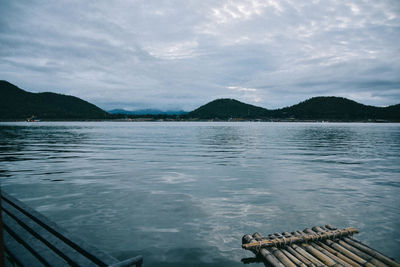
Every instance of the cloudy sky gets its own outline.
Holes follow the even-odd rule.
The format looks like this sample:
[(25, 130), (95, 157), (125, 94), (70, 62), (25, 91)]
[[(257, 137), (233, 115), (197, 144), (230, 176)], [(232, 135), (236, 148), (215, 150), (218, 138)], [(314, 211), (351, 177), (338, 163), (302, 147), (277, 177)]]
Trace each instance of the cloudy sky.
[(94, 103), (105, 109), (118, 108), (132, 109), (145, 108), (178, 109), (190, 110), (217, 98), (231, 98), (268, 108), (282, 107), (294, 104), (314, 96), (325, 95), (343, 96), (365, 104), (384, 106), (400, 103), (400, 0), (366, 0), (362, 1), (302, 0), (183, 0), (179, 1), (165, 0), (118, 0), (114, 1), (48, 0), (0, 0), (0, 79), (9, 81), (24, 89), (35, 92), (50, 91), (77, 96)]

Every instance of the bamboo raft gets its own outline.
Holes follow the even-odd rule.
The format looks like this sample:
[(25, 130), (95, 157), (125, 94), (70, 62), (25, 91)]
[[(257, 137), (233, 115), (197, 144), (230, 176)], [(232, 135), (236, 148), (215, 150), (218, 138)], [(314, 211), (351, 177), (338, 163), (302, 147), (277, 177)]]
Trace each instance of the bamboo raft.
[[(330, 225), (326, 225), (289, 233), (289, 232), (269, 234), (266, 238), (257, 232), (252, 235), (248, 234), (243, 236), (242, 241), (242, 248), (253, 252), (257, 257), (254, 261), (259, 261), (264, 262), (266, 266), (281, 267), (308, 267), (338, 266), (349, 267), (372, 267), (376, 266), (381, 267), (400, 267), (400, 264), (393, 259), (369, 247), (353, 237), (353, 234), (359, 233), (357, 229), (351, 227), (340, 230)], [(244, 259), (243, 262), (248, 263), (255, 259)]]

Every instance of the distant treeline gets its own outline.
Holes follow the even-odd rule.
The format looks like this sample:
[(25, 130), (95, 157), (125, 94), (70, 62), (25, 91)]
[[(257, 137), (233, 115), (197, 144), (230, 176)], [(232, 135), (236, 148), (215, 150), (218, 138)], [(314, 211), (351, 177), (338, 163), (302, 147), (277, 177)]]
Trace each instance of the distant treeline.
[(127, 119), (138, 120), (267, 120), (293, 120), (297, 121), (312, 120), (343, 121), (385, 121), (400, 122), (400, 104), (387, 107), (379, 107), (364, 105), (342, 97), (315, 97), (295, 105), (279, 109), (271, 110), (244, 103), (233, 99), (218, 99), (210, 102), (186, 114), (146, 114), (111, 114), (92, 104), (76, 97), (47, 92), (43, 93), (35, 93), (27, 92), (6, 81), (0, 81), (0, 120), (23, 120), (33, 117), (46, 120), (123, 120)]
[(181, 120), (186, 119), (186, 115), (178, 115), (158, 114), (145, 114), (141, 115), (129, 114), (108, 114), (107, 117), (109, 119), (116, 119), (120, 120), (129, 119), (138, 120), (142, 119), (147, 120)]
[(221, 99), (215, 100), (191, 112), (187, 116), (188, 118), (209, 119), (217, 119), (225, 120), (233, 118), (273, 120), (279, 119), (292, 120), (322, 120), (345, 121), (356, 121), (381, 120), (400, 121), (400, 104), (387, 107), (383, 107), (367, 106), (345, 98), (339, 97), (315, 97), (298, 104), (280, 109), (271, 110), (243, 103), (233, 99)]

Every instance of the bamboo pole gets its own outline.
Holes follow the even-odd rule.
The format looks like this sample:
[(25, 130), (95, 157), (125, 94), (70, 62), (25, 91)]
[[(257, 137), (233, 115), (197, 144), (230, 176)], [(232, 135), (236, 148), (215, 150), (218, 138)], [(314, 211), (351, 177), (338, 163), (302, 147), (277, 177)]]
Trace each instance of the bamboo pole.
[(348, 238), (344, 238), (345, 241), (354, 247), (358, 248), (359, 250), (363, 251), (368, 254), (372, 256), (386, 264), (392, 267), (400, 267), (400, 264), (392, 259), (371, 248), (353, 239)]
[(314, 256), (316, 257), (327, 266), (332, 267), (337, 265), (340, 266), (344, 266), (342, 265), (337, 263), (333, 260), (312, 246), (304, 243), (303, 242), (302, 247), (303, 247)]
[(306, 229), (304, 231), (277, 233), (271, 234), (267, 237), (262, 237), (258, 232), (252, 236), (247, 234), (247, 238), (244, 242), (245, 235), (242, 240), (242, 247), (247, 250), (251, 250), (256, 254), (260, 254), (267, 262), (275, 267), (289, 266), (290, 267), (315, 267), (330, 266), (359, 267), (363, 266), (368, 267), (400, 267), (400, 264), (394, 260), (363, 244), (351, 236), (359, 231), (353, 227), (345, 228), (340, 230), (328, 224), (324, 226), (316, 226), (311, 229)]
[[(280, 250), (281, 252), (282, 250), (283, 255), (284, 253), (287, 258), (289, 258), (295, 265), (298, 260), (295, 256), (291, 255), (286, 249), (286, 253), (284, 252), (283, 251), (282, 247)], [(274, 239), (282, 237), (282, 235), (278, 233), (272, 233), (274, 234), (269, 234), (268, 237), (269, 241), (271, 239)], [(272, 249), (271, 247), (270, 250), (272, 250), (276, 251), (276, 248)], [(292, 258), (295, 258), (295, 260), (292, 260)], [(288, 256), (289, 255), (291, 256)]]
[(354, 261), (366, 267), (373, 267), (376, 266), (372, 264), (361, 258), (350, 251), (344, 248), (337, 243), (336, 243), (331, 240), (328, 239), (324, 241), (325, 243), (334, 249), (340, 252)]
[[(267, 249), (272, 252), (275, 257), (286, 266), (289, 267), (296, 267), (296, 266), (285, 254), (275, 247), (271, 247)], [(253, 238), (256, 240), (262, 240), (263, 238), (261, 234), (257, 232), (253, 234)]]
[[(271, 265), (275, 267), (285, 267), (271, 252), (264, 248), (261, 248), (261, 245), (259, 248), (255, 247), (251, 248), (251, 249), (255, 254), (259, 253), (264, 260)], [(254, 236), (248, 235), (244, 235), (242, 239), (242, 243), (253, 243), (258, 241), (252, 237)]]
[(333, 260), (338, 263), (344, 266), (345, 267), (353, 267), (353, 266), (342, 259), (331, 253), (322, 247), (320, 246), (319, 242), (315, 242), (317, 243), (311, 243), (310, 245), (314, 247), (314, 248), (318, 250), (322, 253), (326, 255)]
[(242, 245), (242, 248), (246, 249), (251, 249), (258, 246), (265, 247), (280, 246), (288, 244), (306, 242), (314, 240), (324, 240), (332, 238), (336, 236), (346, 236), (351, 235), (358, 232), (358, 230), (351, 227), (340, 230), (329, 231), (329, 232), (318, 234), (309, 234), (307, 235), (290, 237), (289, 239), (285, 238), (278, 239), (264, 240), (257, 242), (252, 242)]
[[(300, 265), (304, 265), (303, 264), (310, 267), (316, 267), (316, 265), (314, 264), (309, 260), (294, 249), (293, 248), (291, 245), (288, 245), (284, 247), (287, 254), (291, 255), (291, 256), (294, 260), (292, 261), (296, 262), (300, 262)], [(280, 238), (290, 238), (291, 234), (287, 232), (285, 233), (279, 234), (281, 233), (275, 233), (269, 238), (275, 238), (273, 239)]]
[(331, 253), (349, 264), (354, 267), (362, 267), (361, 265), (347, 257), (341, 253), (325, 244), (319, 241), (318, 240), (319, 245)]
[[(306, 257), (300, 253), (298, 252), (302, 252), (300, 250), (298, 251), (295, 250), (292, 245), (287, 245), (286, 248), (286, 250), (292, 254), (295, 257), (305, 264), (310, 267), (315, 267), (316, 265)], [(294, 233), (292, 234), (288, 232), (284, 232), (283, 235), (285, 238), (289, 238), (295, 235), (294, 234)], [(282, 235), (278, 235), (281, 237), (282, 237)]]
[(330, 230), (337, 230), (337, 228), (329, 224), (326, 224), (325, 227)]
[(275, 247), (272, 247), (268, 249), (271, 250), (274, 255), (275, 256), (287, 267), (296, 267), (296, 264), (295, 264), (280, 250)]
[(302, 262), (308, 266), (313, 267), (317, 266), (308, 259), (294, 249), (290, 246), (289, 245), (286, 249), (293, 255)]
[(297, 265), (295, 266), (303, 267), (307, 267), (307, 265), (299, 260), (296, 256), (292, 254), (286, 249), (282, 249), (281, 251), (295, 264)]
[[(306, 250), (310, 252), (324, 263), (329, 266), (339, 265), (341, 266), (345, 266), (339, 262), (337, 262), (331, 257), (329, 256), (333, 256), (335, 259), (335, 256), (334, 256), (328, 252), (327, 254), (325, 249), (320, 247), (316, 244), (312, 242), (311, 241), (311, 245), (310, 245), (303, 243), (302, 246), (306, 248)], [(317, 235), (317, 233), (316, 233), (310, 229), (305, 229), (304, 232), (298, 231), (303, 235), (310, 234)]]
[[(343, 261), (344, 262), (345, 262), (351, 266), (356, 267), (361, 267), (361, 265), (360, 265), (344, 255), (336, 250), (319, 241), (315, 242), (321, 247)], [(313, 227), (312, 229), (317, 232), (326, 232), (327, 230), (325, 228), (321, 227)]]
[[(332, 264), (332, 263), (329, 258), (328, 260), (325, 256), (326, 255), (321, 255), (320, 253), (315, 251), (315, 249), (311, 248), (310, 248), (308, 243), (303, 243), (302, 246), (309, 252), (314, 256), (320, 260), (325, 264)], [(302, 231), (298, 230), (299, 231), (294, 232), (295, 235), (300, 237), (303, 236), (308, 235)], [(316, 234), (312, 232), (308, 234)], [(307, 230), (306, 228), (305, 230)]]
[[(327, 266), (311, 254), (309, 253), (301, 247), (296, 245), (297, 244), (293, 244), (289, 246), (293, 247), (292, 248), (304, 257), (308, 259), (313, 264), (316, 266)], [(289, 237), (296, 237), (301, 236), (301, 233), (299, 232), (294, 232), (291, 234), (287, 232), (286, 231), (286, 236)]]
[[(349, 238), (350, 237), (343, 238), (346, 242), (362, 251), (363, 251), (377, 259), (386, 264), (392, 267), (400, 267), (400, 264), (393, 259), (387, 256), (386, 256), (362, 243), (360, 241), (353, 237)], [(329, 224), (328, 223), (325, 227), (330, 230), (336, 230), (337, 228)]]
[(328, 232), (327, 230), (323, 229), (323, 228), (318, 226), (314, 226), (313, 228), (312, 226), (312, 230), (315, 232), (319, 233), (323, 233)]
[[(296, 247), (292, 245), (287, 245), (286, 248), (291, 248), (290, 251), (297, 255), (304, 260), (305, 260), (304, 263), (306, 263), (310, 266), (316, 266), (316, 264), (320, 265), (322, 264), (323, 266), (323, 263), (319, 261), (310, 254), (309, 254), (304, 250), (300, 247)], [(286, 232), (281, 234), (279, 233), (272, 234), (271, 238), (282, 238), (280, 239), (286, 238), (290, 238), (295, 235), (290, 234), (292, 233)], [(297, 251), (295, 250), (296, 248), (297, 250)], [(309, 259), (306, 258), (308, 257)], [(315, 263), (312, 262), (314, 261)]]
[(295, 244), (290, 245), (299, 253), (305, 257), (315, 265), (315, 266), (320, 267), (327, 266), (324, 264), (306, 251), (302, 248), (300, 247)]
[[(306, 258), (293, 249), (290, 245), (287, 245), (283, 251), (287, 256), (291, 258), (291, 259), (295, 264), (299, 266), (304, 267), (303, 265), (313, 267), (315, 267), (315, 265)], [(285, 233), (282, 233), (281, 237), (289, 238), (293, 235), (292, 234), (288, 232), (283, 232)]]
[(342, 246), (360, 257), (373, 264), (379, 267), (388, 267), (388, 265), (387, 265), (370, 255), (365, 253), (354, 247), (342, 240), (339, 240), (338, 243)]

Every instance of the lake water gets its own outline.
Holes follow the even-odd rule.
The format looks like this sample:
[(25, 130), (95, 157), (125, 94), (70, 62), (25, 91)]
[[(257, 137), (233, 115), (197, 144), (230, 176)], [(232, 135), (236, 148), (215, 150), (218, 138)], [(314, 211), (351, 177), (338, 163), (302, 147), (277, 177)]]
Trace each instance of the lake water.
[(357, 238), (390, 256), (400, 259), (400, 124), (310, 123), (268, 123), (246, 122), (235, 123), (169, 122), (40, 122), (36, 123), (0, 123), (0, 176), (2, 189), (28, 204), (71, 232), (116, 257), (122, 259), (140, 254), (144, 256), (145, 266), (242, 266), (240, 259), (254, 255), (241, 249), (241, 235), (258, 231), (263, 234), (296, 230), (329, 223), (340, 228), (352, 226), (360, 230)]

